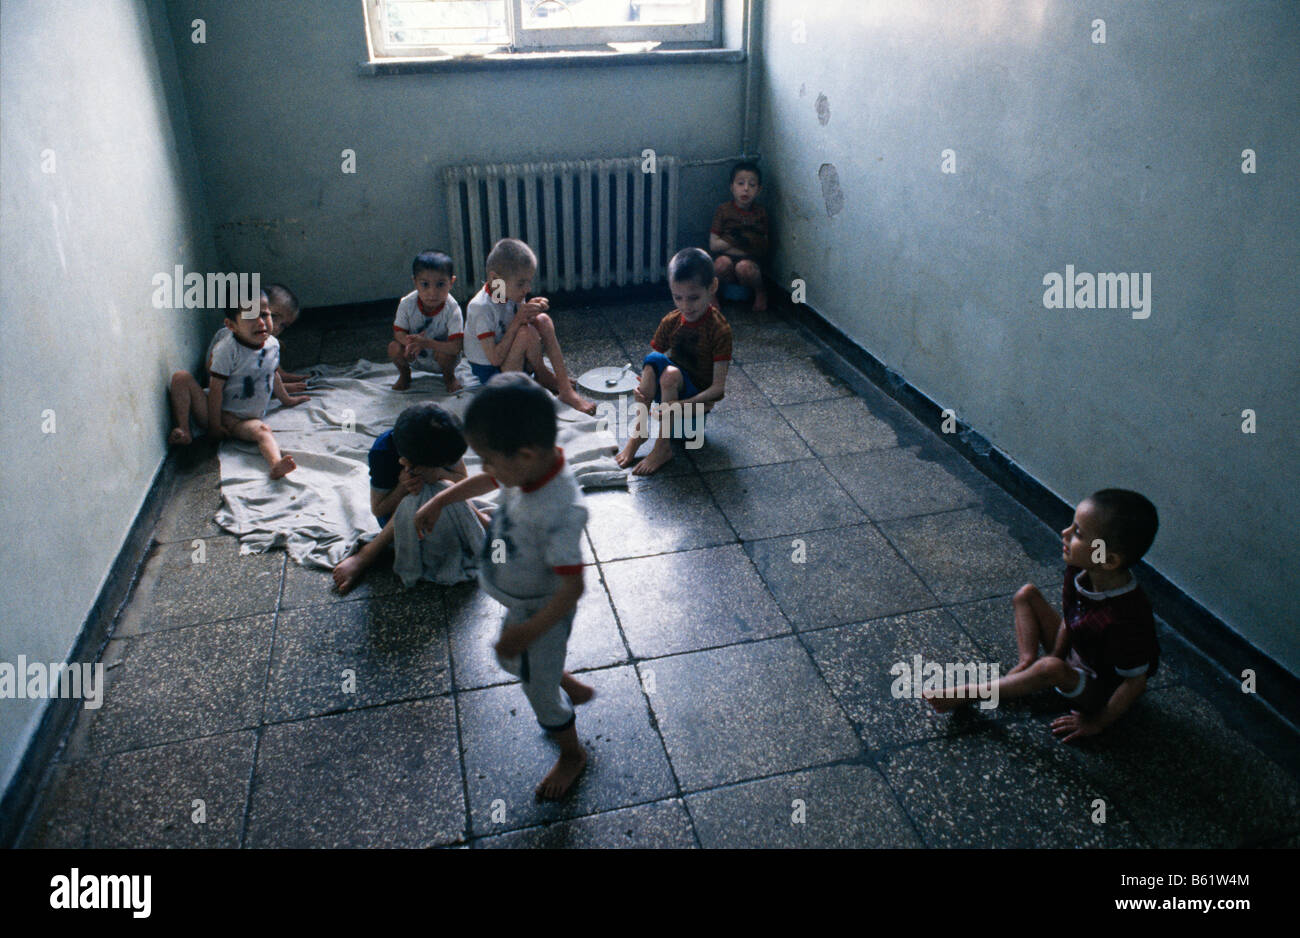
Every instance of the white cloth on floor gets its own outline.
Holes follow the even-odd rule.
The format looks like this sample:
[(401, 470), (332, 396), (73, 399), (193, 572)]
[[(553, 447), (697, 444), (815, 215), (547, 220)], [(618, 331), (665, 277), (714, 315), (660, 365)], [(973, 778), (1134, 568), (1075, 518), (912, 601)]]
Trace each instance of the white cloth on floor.
[[(222, 502), (215, 522), (241, 539), (241, 553), (258, 553), (283, 545), (294, 562), (329, 570), (351, 553), (359, 542), (373, 538), (379, 529), (370, 509), (368, 451), (376, 436), (392, 427), (398, 414), (409, 405), (432, 400), (462, 418), (473, 391), (448, 394), (440, 377), (416, 374), (407, 392), (390, 389), (398, 374), (392, 365), (361, 360), (350, 366), (318, 366), (310, 370), (309, 402), (287, 409), (274, 400), (264, 420), (272, 429), (282, 451), (293, 456), (299, 467), (283, 479), (271, 481), (267, 464), (253, 444), (227, 439), (219, 448)], [(613, 459), (618, 444), (605, 422), (557, 402), (558, 444), (564, 448), (568, 463), (582, 488), (627, 486), (627, 475)], [(456, 371), (463, 383), (474, 384), (467, 363), (463, 359)], [(471, 449), (464, 457), (471, 474), (478, 470), (479, 461)]]

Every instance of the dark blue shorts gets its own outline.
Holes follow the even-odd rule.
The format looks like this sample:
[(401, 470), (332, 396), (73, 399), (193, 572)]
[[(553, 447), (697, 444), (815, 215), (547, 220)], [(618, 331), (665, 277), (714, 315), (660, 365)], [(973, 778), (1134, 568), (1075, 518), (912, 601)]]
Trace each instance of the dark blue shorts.
[(496, 366), (488, 364), (487, 365), (470, 362), (471, 371), (480, 384), (484, 385), (495, 375), (501, 373), (501, 369)]
[(682, 369), (674, 364), (665, 354), (658, 352), (652, 352), (646, 356), (643, 362), (643, 367), (650, 366), (655, 370), (656, 378), (656, 385), (654, 397), (654, 402), (661, 402), (661, 392), (659, 386), (659, 381), (665, 368), (671, 365), (678, 368), (682, 374), (683, 382), (679, 394), (679, 399), (683, 400), (693, 397), (699, 393), (688, 374)]

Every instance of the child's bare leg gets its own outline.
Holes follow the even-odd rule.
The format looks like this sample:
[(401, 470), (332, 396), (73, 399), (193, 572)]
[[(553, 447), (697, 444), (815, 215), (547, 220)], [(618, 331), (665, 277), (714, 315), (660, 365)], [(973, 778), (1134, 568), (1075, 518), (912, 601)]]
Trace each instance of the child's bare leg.
[(448, 392), (453, 393), (460, 390), (462, 386), (455, 376), (455, 369), (458, 357), (456, 354), (435, 352), (434, 357), (437, 362), (442, 373), (445, 386)]
[(537, 787), (535, 793), (538, 800), (557, 800), (565, 795), (582, 772), (587, 762), (587, 755), (578, 738), (575, 726), (571, 725), (566, 729), (552, 736), (560, 746), (561, 752), (555, 764)]
[(544, 352), (549, 358), (554, 369), (556, 387), (554, 392), (562, 402), (588, 415), (595, 415), (596, 405), (577, 393), (569, 376), (555, 332), (553, 322), (545, 313), (537, 315), (531, 323), (540, 337)]
[(662, 405), (660, 409), (659, 426), (659, 436), (650, 452), (633, 470), (634, 475), (651, 475), (673, 458), (671, 430), (673, 412), (680, 413), (679, 395), (683, 382), (682, 372), (676, 366), (667, 366), (663, 371), (659, 378)]
[[(226, 427), (227, 432), (239, 439), (255, 443), (271, 468), (270, 476), (273, 480), (281, 478), (297, 468), (292, 456), (282, 454), (270, 428), (260, 420), (242, 419), (231, 416)], [(227, 420), (227, 415), (223, 413), (223, 421)]]
[(358, 584), (365, 571), (375, 563), (383, 553), (391, 547), (394, 539), (394, 518), (390, 517), (388, 522), (378, 536), (361, 547), (361, 549), (338, 564), (331, 573), (339, 594), (345, 594)]
[(1039, 658), (1040, 648), (1050, 651), (1054, 649), (1061, 623), (1060, 618), (1033, 584), (1026, 584), (1019, 589), (1013, 598), (1014, 619), (1018, 651), (1017, 664), (1007, 672), (1008, 676), (1024, 670)]
[[(633, 462), (637, 451), (649, 436), (638, 432), (638, 426), (634, 424), (627, 442), (624, 447), (615, 457), (617, 464), (622, 468), (626, 468)], [(654, 397), (657, 379), (654, 368), (649, 365), (644, 365), (639, 386), (639, 392), (642, 399), (649, 402)]]
[(398, 380), (391, 386), (395, 390), (405, 390), (409, 388), (411, 381), (411, 372), (410, 365), (405, 356), (405, 349), (403, 344), (397, 341), (392, 341), (388, 347), (388, 353), (390, 360), (397, 368), (399, 372)]
[(525, 361), (540, 360), (540, 338), (534, 329), (530, 326), (525, 326), (518, 330), (500, 366), (501, 371), (523, 371)]
[(727, 283), (735, 282), (736, 278), (734, 263), (731, 257), (724, 254), (717, 257), (714, 261), (715, 275), (719, 282), (720, 286)]
[(560, 681), (561, 687), (575, 706), (587, 703), (595, 696), (595, 688), (580, 681), (569, 672), (564, 671)]
[(187, 372), (178, 371), (172, 375), (169, 392), (173, 421), (175, 425), (169, 436), (168, 441), (170, 445), (188, 445), (194, 441), (189, 428), (191, 416), (199, 426), (206, 428), (207, 422), (207, 397), (195, 378)]
[(736, 279), (743, 285), (750, 288), (754, 293), (753, 310), (759, 312), (765, 311), (767, 307), (767, 297), (761, 271), (757, 263), (749, 259), (736, 262), (735, 267)]
[(1015, 673), (1009, 673), (996, 681), (996, 692), (993, 684), (981, 685), (966, 685), (935, 694), (927, 693), (923, 695), (937, 712), (946, 712), (976, 700), (999, 699), (1010, 699), (1054, 687), (1068, 693), (1078, 687), (1079, 675), (1064, 659), (1049, 655), (1037, 660), (1027, 667)]

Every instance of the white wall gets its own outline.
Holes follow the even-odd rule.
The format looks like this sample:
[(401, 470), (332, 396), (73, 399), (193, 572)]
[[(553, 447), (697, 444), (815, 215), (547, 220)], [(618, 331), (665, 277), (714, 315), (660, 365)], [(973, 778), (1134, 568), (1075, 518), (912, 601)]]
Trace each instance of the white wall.
[[(1300, 144), (1300, 7), (1290, 2), (1077, 3), (1052, 0), (912, 0), (908, 3), (770, 0), (765, 9), (762, 147), (777, 244), (776, 277), (804, 277), (811, 305), (935, 401), (952, 409), (1071, 504), (1104, 485), (1135, 488), (1154, 499), (1163, 521), (1150, 563), (1290, 670), (1300, 670), (1300, 646), (1293, 590), (1300, 555), (1296, 538), (1300, 319), (1300, 212), (1295, 155)], [(1070, 263), (1088, 272), (1150, 271), (1154, 297), (1149, 319), (1135, 321), (1127, 311), (1044, 309), (1042, 278)], [(819, 176), (823, 163), (836, 167), (844, 208), (831, 216)], [(1259, 154), (1255, 176), (1239, 171), (1245, 147)], [(939, 172), (943, 149), (955, 150), (957, 174)], [(1245, 408), (1257, 411), (1258, 433), (1240, 432)], [(1090, 41), (1095, 18), (1106, 21), (1106, 44)], [(807, 42), (795, 43), (796, 18), (805, 20)]]
[[(367, 56), (361, 4), (355, 0), (315, 0), (307, 16), (301, 3), (284, 0), (173, 0), (168, 8), (221, 259), (233, 269), (260, 269), (265, 276), (287, 281), (306, 305), (328, 305), (396, 296), (410, 288), (410, 260), (419, 250), (447, 245), (446, 207), (439, 170), (447, 164), (637, 156), (648, 146), (665, 155), (700, 158), (731, 156), (740, 150), (744, 65), (724, 63), (367, 76), (355, 68)], [(685, 171), (681, 201), (683, 235), (703, 240), (714, 206), (727, 198), (727, 167)], [(191, 23), (200, 17), (206, 22), (206, 44), (193, 43)], [(356, 174), (341, 172), (343, 149), (356, 151)]]
[[(167, 378), (174, 369), (196, 366), (214, 323), (207, 313), (154, 309), (152, 277), (181, 263), (188, 270), (207, 270), (214, 256), (160, 3), (147, 0), (6, 0), (0, 8), (0, 381), (0, 452), (6, 454), (0, 496), (5, 513), (0, 560), (7, 587), (0, 591), (0, 661), (65, 661), (165, 454)], [(0, 791), (6, 786), (40, 716), (37, 701), (0, 699)], [(45, 411), (54, 411), (54, 433), (42, 433)]]

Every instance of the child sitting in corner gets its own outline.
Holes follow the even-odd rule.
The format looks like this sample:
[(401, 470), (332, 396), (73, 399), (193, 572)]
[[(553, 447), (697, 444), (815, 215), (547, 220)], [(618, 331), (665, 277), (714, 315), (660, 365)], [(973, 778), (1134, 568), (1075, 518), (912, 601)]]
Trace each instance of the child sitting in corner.
[(1026, 584), (1013, 597), (1019, 661), (993, 688), (965, 686), (926, 696), (936, 711), (945, 712), (975, 699), (981, 692), (1011, 698), (1052, 687), (1071, 704), (1071, 712), (1052, 721), (1052, 732), (1065, 743), (1100, 733), (1118, 720), (1144, 692), (1148, 679), (1157, 672), (1159, 652), (1151, 606), (1130, 569), (1147, 552), (1157, 532), (1158, 519), (1155, 507), (1143, 495), (1123, 489), (1105, 489), (1095, 493), (1078, 504), (1072, 523), (1062, 531), (1062, 555), (1067, 565), (1063, 588), (1063, 617), (1058, 615), (1034, 585)]
[(465, 413), (465, 432), (471, 446), (482, 459), (483, 472), (442, 491), (418, 510), (415, 524), (421, 533), (434, 530), (443, 513), (470, 498), (504, 487), (479, 562), (479, 580), (485, 591), (508, 608), (495, 649), (502, 668), (522, 679), (522, 687), (540, 725), (560, 746), (560, 756), (534, 792), (538, 800), (558, 799), (567, 793), (586, 765), (587, 755), (576, 734), (574, 707), (592, 699), (595, 690), (563, 669), (576, 606), (585, 588), (581, 540), (587, 516), (579, 487), (556, 442), (557, 424), (552, 398), (537, 384), (522, 374), (508, 373), (493, 377), (470, 403)]
[[(639, 386), (633, 391), (637, 402), (648, 407), (652, 401), (660, 404), (660, 434), (649, 454), (632, 470), (635, 475), (651, 475), (673, 458), (671, 425), (674, 412), (680, 413), (682, 420), (702, 424), (703, 416), (724, 396), (726, 379), (732, 355), (732, 330), (713, 302), (718, 283), (710, 256), (698, 247), (680, 250), (668, 264), (670, 292), (677, 307), (662, 320), (651, 340), (652, 352), (645, 357)], [(648, 438), (648, 428), (634, 426), (625, 447), (615, 456), (619, 467), (626, 468), (634, 462), (638, 449)]]
[(396, 548), (394, 570), (408, 587), (421, 578), (447, 584), (473, 579), (475, 556), (487, 519), (468, 504), (457, 505), (457, 511), (447, 513), (435, 537), (421, 540), (413, 528), (416, 508), (436, 495), (445, 483), (462, 481), (469, 475), (462, 457), (468, 447), (455, 417), (434, 403), (422, 403), (407, 408), (399, 415), (394, 427), (380, 436), (370, 450), (371, 506), (382, 529), (379, 535), (334, 568), (333, 578), (339, 593), (348, 593), (391, 546)]
[(714, 259), (716, 274), (721, 284), (739, 283), (753, 290), (753, 310), (762, 312), (768, 307), (761, 266), (765, 264), (769, 248), (769, 227), (765, 209), (755, 203), (761, 189), (761, 175), (758, 165), (750, 161), (741, 161), (734, 166), (731, 173), (732, 200), (719, 206), (714, 215), (710, 228), (709, 249)]
[(271, 334), (273, 327), (268, 298), (264, 290), (260, 296), (260, 310), (241, 309), (223, 323), (228, 334), (218, 337), (211, 358), (209, 387), (203, 390), (188, 372), (177, 372), (171, 378), (172, 415), (176, 424), (169, 437), (169, 444), (187, 444), (193, 441), (187, 426), (191, 418), (214, 440), (219, 441), (228, 435), (256, 444), (269, 465), (271, 479), (280, 479), (297, 467), (291, 455), (282, 454), (270, 429), (263, 421), (272, 394), (287, 408), (309, 401), (308, 395), (294, 396), (288, 393), (278, 375), (279, 343)]
[(462, 311), (450, 291), (456, 280), (452, 259), (443, 252), (424, 251), (415, 258), (412, 265), (412, 278), (416, 289), (402, 298), (397, 309), (393, 330), (395, 337), (388, 347), (389, 358), (399, 370), (393, 390), (406, 390), (410, 387), (412, 367), (418, 366), (425, 370), (433, 370), (435, 365), (442, 375), (446, 390), (454, 393), (462, 388), (454, 373), (462, 347), (464, 332)]
[[(548, 314), (549, 302), (545, 297), (527, 298), (537, 271), (537, 257), (525, 242), (507, 237), (496, 243), (486, 259), (488, 281), (467, 305), (465, 355), (475, 376), (483, 386), (496, 374), (509, 371), (522, 372), (527, 365), (538, 383), (556, 395), (560, 401), (588, 415), (595, 414), (596, 405), (576, 392), (568, 374), (551, 318)], [(551, 367), (547, 366), (543, 353), (550, 359)]]
[[(271, 335), (279, 341), (284, 331), (296, 321), (299, 315), (300, 308), (297, 296), (286, 286), (277, 282), (265, 285), (262, 292), (266, 295), (271, 313), (272, 325)], [(283, 383), (287, 392), (291, 394), (300, 394), (306, 391), (307, 375), (286, 372), (283, 368), (277, 368), (277, 375)], [(204, 361), (205, 370), (210, 374), (212, 354), (218, 342), (231, 332), (223, 325), (214, 336), (209, 345)]]

